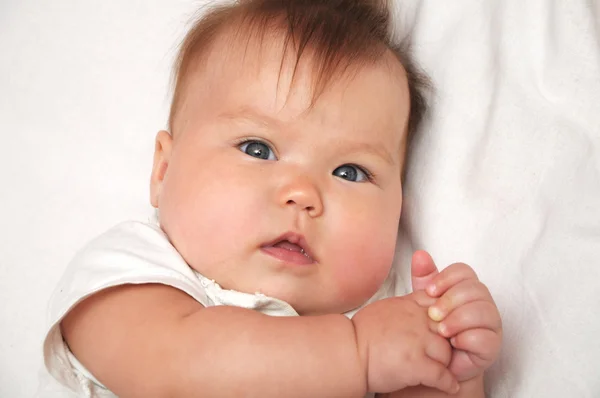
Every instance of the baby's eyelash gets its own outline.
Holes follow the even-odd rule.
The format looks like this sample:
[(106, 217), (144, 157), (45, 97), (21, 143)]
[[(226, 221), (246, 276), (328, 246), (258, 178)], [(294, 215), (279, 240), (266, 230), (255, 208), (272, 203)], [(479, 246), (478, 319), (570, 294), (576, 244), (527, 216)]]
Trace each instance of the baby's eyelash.
[(274, 145), (269, 141), (265, 139), (256, 137), (242, 137), (244, 138), (240, 138), (236, 139), (232, 142), (233, 146), (238, 147), (248, 143), (254, 142), (258, 142), (263, 144), (267, 146), (276, 154), (277, 154), (277, 152)]
[(254, 142), (258, 142), (263, 143), (268, 146), (271, 147), (273, 146), (268, 142), (263, 139), (250, 137), (251, 138), (245, 137), (243, 138), (236, 139), (233, 141), (233, 145), (237, 147), (247, 143)]
[(363, 166), (362, 166), (355, 164), (351, 164), (361, 170), (367, 177), (368, 181), (373, 183), (374, 182), (377, 180), (377, 176), (371, 171)]

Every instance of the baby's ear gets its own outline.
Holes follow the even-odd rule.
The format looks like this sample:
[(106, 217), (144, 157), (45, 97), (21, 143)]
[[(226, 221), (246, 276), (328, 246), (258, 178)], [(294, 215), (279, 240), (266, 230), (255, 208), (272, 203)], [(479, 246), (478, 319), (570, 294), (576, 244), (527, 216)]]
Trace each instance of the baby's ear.
[(153, 207), (158, 208), (159, 199), (163, 182), (168, 166), (170, 158), (172, 146), (172, 136), (166, 131), (162, 130), (157, 133), (155, 143), (155, 147), (152, 172), (150, 186), (150, 201)]

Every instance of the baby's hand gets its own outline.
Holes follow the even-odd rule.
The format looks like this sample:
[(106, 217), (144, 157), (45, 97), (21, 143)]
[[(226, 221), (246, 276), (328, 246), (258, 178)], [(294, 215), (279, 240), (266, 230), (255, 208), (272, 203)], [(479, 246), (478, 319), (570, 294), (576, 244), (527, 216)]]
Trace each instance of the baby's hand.
[[(438, 298), (435, 304), (429, 307), (428, 312), (431, 319), (438, 322), (438, 331), (441, 336), (449, 338), (453, 348), (452, 357), (449, 368), (459, 381), (467, 380), (480, 375), (493, 364), (499, 354), (502, 338), (502, 325), (499, 312), (487, 287), (479, 281), (476, 274), (470, 266), (462, 263), (452, 264), (438, 274), (432, 259), (431, 266), (436, 270), (428, 275), (426, 283), (422, 280), (416, 284), (421, 284), (430, 297)], [(421, 256), (421, 262), (432, 258), (428, 255), (424, 256), (422, 252), (414, 256)], [(421, 269), (428, 267), (422, 263), (416, 267)]]
[(382, 393), (393, 392), (407, 387), (423, 384), (450, 393), (458, 391), (458, 382), (447, 368), (451, 358), (451, 347), (447, 340), (437, 333), (436, 323), (430, 320), (427, 314), (427, 306), (435, 301), (422, 291), (410, 295), (377, 301), (366, 306), (358, 312), (352, 319), (355, 328), (358, 347), (364, 367), (367, 371), (367, 383), (369, 391)]

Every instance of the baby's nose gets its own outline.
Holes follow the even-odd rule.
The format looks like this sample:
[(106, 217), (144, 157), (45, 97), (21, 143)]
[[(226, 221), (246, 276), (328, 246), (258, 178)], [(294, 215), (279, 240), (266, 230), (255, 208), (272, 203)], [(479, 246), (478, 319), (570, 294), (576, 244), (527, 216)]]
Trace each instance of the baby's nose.
[(281, 188), (279, 195), (279, 202), (281, 206), (288, 207), (295, 207), (300, 211), (305, 211), (312, 217), (317, 217), (321, 215), (323, 211), (323, 205), (321, 195), (317, 185), (306, 176), (299, 176), (289, 181)]

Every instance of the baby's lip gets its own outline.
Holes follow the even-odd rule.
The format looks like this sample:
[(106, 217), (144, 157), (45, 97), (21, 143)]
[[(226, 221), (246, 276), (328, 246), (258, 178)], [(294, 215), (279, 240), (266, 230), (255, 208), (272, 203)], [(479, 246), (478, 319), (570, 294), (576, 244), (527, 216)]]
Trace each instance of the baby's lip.
[(306, 241), (303, 235), (291, 231), (285, 233), (281, 235), (275, 239), (263, 245), (262, 244), (262, 248), (272, 247), (278, 243), (286, 241), (298, 246), (306, 256), (314, 262), (318, 262), (314, 255), (310, 247)]

